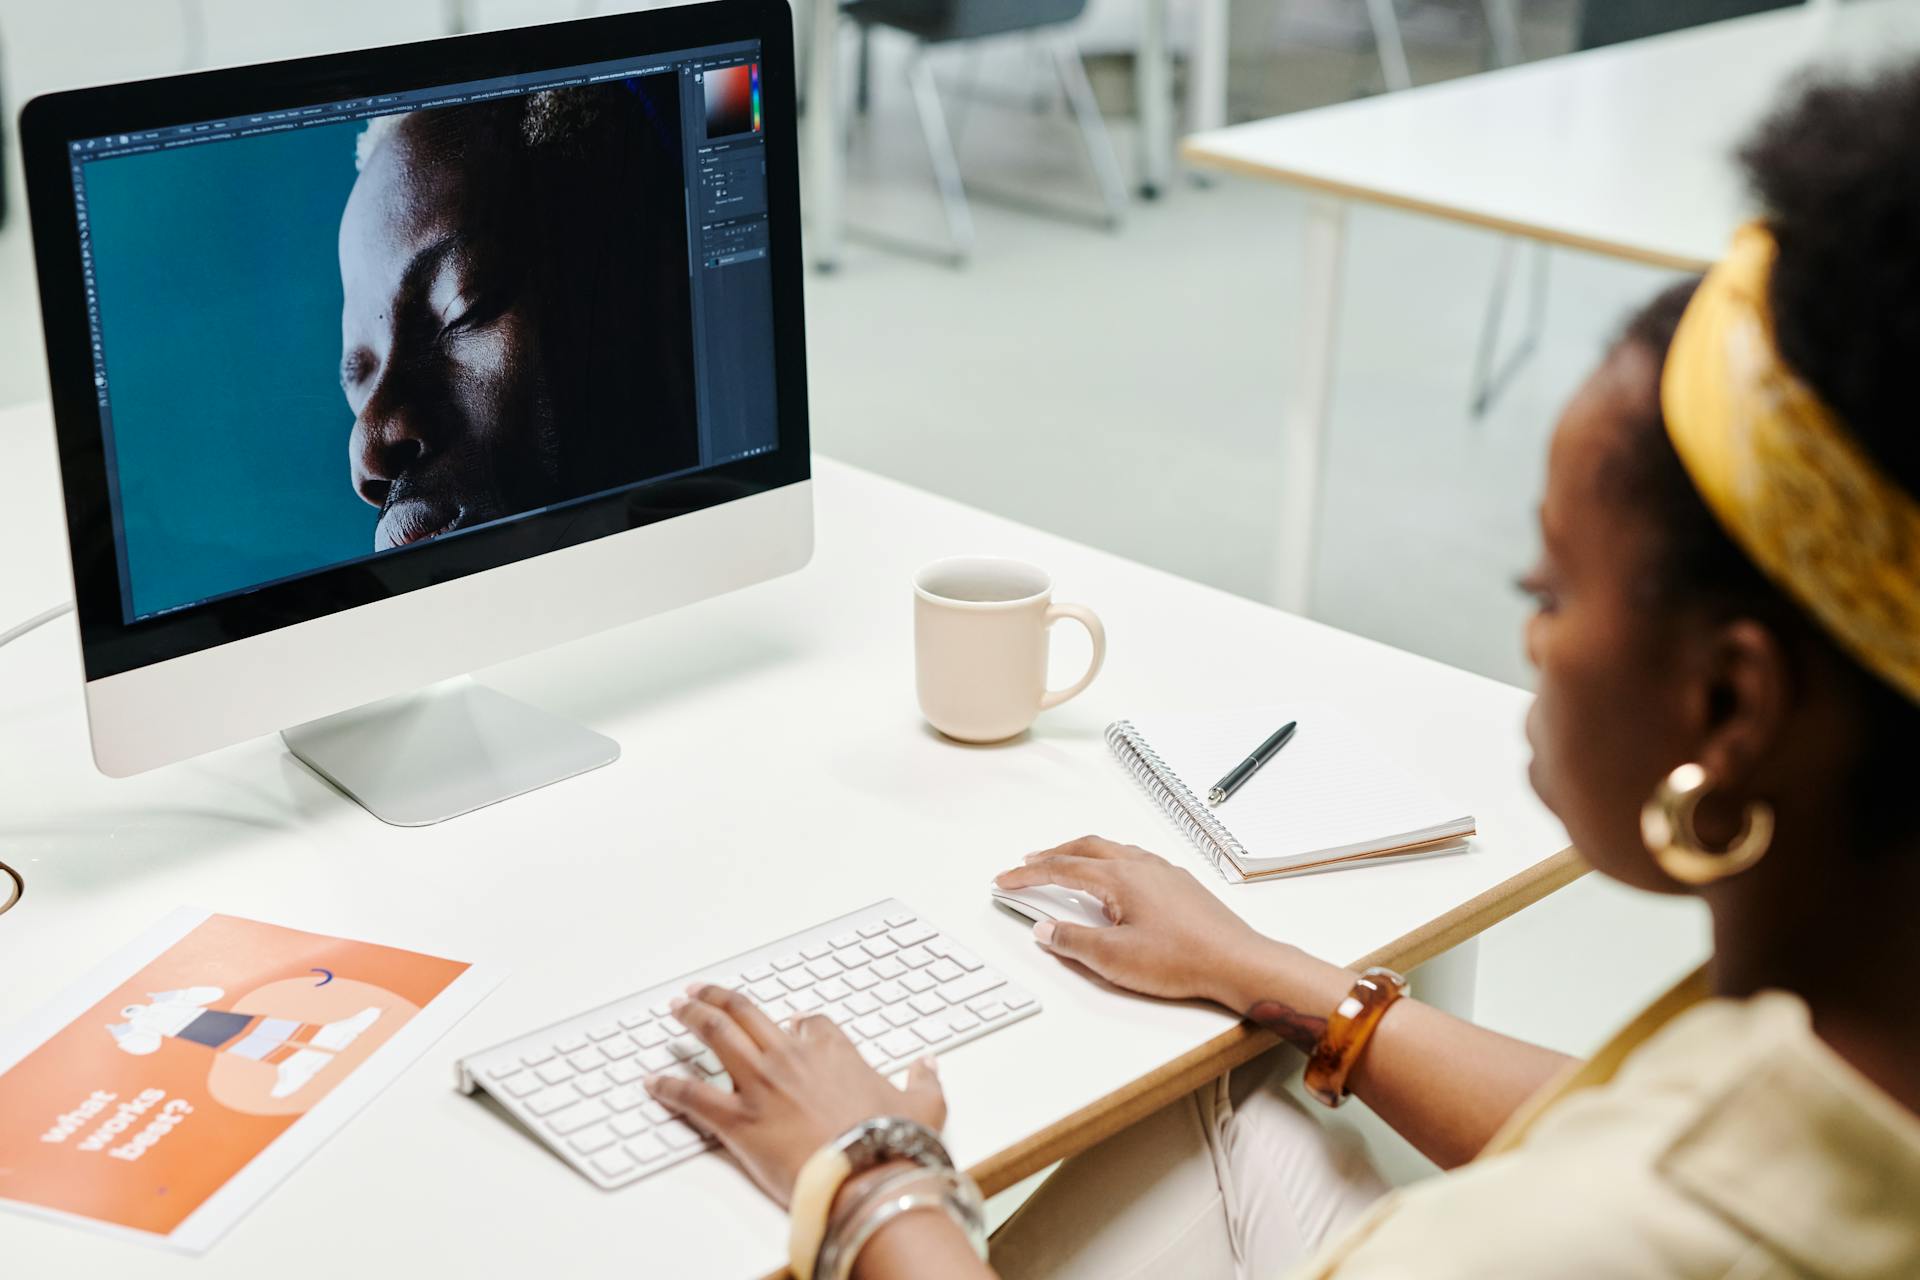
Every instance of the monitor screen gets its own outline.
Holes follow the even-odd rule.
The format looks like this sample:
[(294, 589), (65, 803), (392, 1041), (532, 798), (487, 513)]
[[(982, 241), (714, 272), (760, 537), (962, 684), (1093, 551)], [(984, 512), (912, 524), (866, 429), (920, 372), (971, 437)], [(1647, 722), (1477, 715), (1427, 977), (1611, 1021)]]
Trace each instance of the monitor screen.
[(69, 140), (122, 625), (131, 625), (347, 566), (420, 554), (424, 549), (779, 449), (760, 45), (744, 42), (356, 97)]

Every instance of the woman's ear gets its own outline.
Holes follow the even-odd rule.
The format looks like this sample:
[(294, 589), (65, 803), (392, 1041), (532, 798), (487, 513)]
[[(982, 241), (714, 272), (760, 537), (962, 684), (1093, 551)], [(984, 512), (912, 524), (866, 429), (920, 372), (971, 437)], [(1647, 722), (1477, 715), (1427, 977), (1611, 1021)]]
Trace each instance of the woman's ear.
[(1743, 618), (1721, 625), (1706, 640), (1707, 722), (1697, 758), (1719, 791), (1743, 797), (1757, 768), (1772, 754), (1786, 726), (1795, 676), (1783, 645), (1773, 631), (1753, 619)]

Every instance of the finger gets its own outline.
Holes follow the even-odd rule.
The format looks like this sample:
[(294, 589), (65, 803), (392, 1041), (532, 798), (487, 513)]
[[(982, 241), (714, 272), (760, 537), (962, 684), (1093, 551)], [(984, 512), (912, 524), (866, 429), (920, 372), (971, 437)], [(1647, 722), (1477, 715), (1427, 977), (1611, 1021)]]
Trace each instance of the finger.
[(1138, 852), (1134, 849), (1103, 837), (1089, 834), (1081, 836), (1050, 849), (1028, 854), (1024, 860), (1028, 862), (1051, 856), (1073, 856), (1106, 860), (1125, 860)]
[(901, 1090), (907, 1096), (910, 1113), (937, 1131), (943, 1127), (946, 1114), (946, 1104), (939, 1080), (936, 1060), (931, 1053), (911, 1063)]
[(1053, 921), (1041, 921), (1034, 926), (1033, 935), (1036, 943), (1054, 954), (1083, 963), (1097, 971), (1102, 969), (1103, 962), (1110, 953), (1115, 929), (1111, 927), (1091, 927)]
[(713, 984), (697, 983), (690, 987), (688, 993), (694, 999), (722, 1010), (759, 1049), (766, 1051), (785, 1040), (785, 1035), (752, 998), (748, 993)]
[(664, 1074), (644, 1077), (642, 1083), (648, 1094), (670, 1111), (685, 1118), (702, 1131), (724, 1140), (731, 1130), (733, 1122), (740, 1114), (737, 1096), (703, 1082), (697, 1082), (679, 1075)]
[(1054, 885), (1087, 892), (1100, 900), (1110, 919), (1119, 918), (1117, 891), (1108, 864), (1095, 860), (1064, 856), (1050, 856), (1000, 873), (995, 879), (995, 884), (1004, 889), (1017, 889), (1043, 885)]
[[(727, 1073), (736, 1081), (758, 1081), (761, 1077), (761, 1049), (742, 1028), (729, 1010), (707, 1000), (677, 997), (669, 1003), (671, 1010), (697, 1039), (714, 1051)], [(709, 987), (702, 990), (720, 990)]]

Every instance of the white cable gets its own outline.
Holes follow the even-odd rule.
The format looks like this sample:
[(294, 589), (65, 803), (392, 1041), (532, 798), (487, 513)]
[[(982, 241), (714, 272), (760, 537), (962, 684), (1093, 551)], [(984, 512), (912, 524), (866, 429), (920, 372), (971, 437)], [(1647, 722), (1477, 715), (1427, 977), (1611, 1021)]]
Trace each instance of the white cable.
[(31, 632), (43, 625), (73, 611), (74, 607), (71, 602), (66, 602), (49, 609), (5, 631), (0, 633), (0, 648)]

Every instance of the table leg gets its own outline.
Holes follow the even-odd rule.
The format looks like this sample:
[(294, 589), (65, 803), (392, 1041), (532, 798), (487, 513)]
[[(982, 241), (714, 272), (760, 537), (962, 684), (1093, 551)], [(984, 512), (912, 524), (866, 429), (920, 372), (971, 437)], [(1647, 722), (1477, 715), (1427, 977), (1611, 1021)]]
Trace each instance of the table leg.
[(1301, 326), (1283, 424), (1282, 470), (1277, 498), (1279, 529), (1273, 580), (1273, 601), (1281, 608), (1302, 614), (1308, 611), (1318, 518), (1324, 447), (1337, 362), (1340, 305), (1347, 213), (1343, 200), (1316, 196), (1309, 200), (1305, 233), (1306, 263), (1301, 299)]
[(1172, 174), (1175, 128), (1173, 116), (1171, 51), (1168, 36), (1168, 0), (1141, 0), (1142, 26), (1136, 63), (1135, 86), (1138, 120), (1137, 150), (1139, 185), (1142, 196), (1155, 199), (1168, 186)]
[(1228, 104), (1229, 33), (1230, 0), (1201, 0), (1189, 94), (1189, 131), (1198, 132), (1222, 128), (1227, 124)]
[(828, 272), (838, 265), (843, 242), (844, 144), (841, 132), (839, 75), (839, 0), (811, 0), (805, 124), (807, 146), (806, 171), (803, 192), (807, 213), (808, 252), (816, 268)]
[(1423, 1002), (1468, 1021), (1474, 1017), (1479, 941), (1474, 936), (1422, 964), (1410, 974), (1411, 994)]

